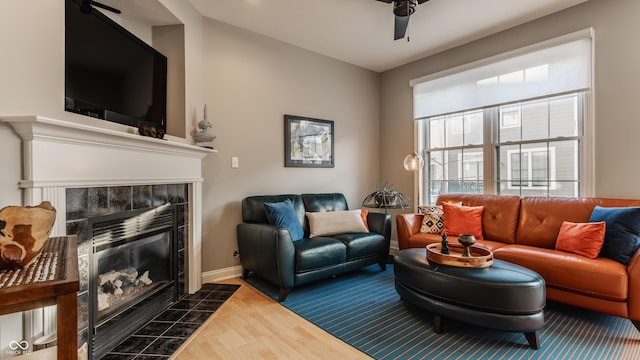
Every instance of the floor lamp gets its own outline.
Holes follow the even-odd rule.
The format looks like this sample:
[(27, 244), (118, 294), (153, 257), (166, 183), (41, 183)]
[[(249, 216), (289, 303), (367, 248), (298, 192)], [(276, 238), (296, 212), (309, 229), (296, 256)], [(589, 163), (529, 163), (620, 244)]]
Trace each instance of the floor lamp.
[[(404, 159), (404, 166), (405, 170), (414, 172), (418, 171), (423, 168), (424, 164), (423, 158), (414, 151), (408, 155)], [(417, 200), (416, 207), (420, 202), (420, 186), (415, 187), (415, 174), (414, 177), (414, 189), (417, 194)]]

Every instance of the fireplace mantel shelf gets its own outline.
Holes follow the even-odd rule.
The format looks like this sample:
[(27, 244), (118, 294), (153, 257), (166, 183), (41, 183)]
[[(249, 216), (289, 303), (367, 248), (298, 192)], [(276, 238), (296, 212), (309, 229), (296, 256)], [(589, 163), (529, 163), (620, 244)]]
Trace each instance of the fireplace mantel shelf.
[(1, 117), (2, 121), (9, 123), (23, 140), (24, 166), (24, 176), (20, 183), (21, 188), (52, 186), (99, 186), (165, 183), (185, 183), (193, 180), (201, 181), (201, 163), (203, 158), (215, 150), (177, 142), (147, 137), (65, 121), (38, 116)]
[(17, 134), (24, 140), (32, 140), (38, 137), (47, 137), (67, 141), (88, 142), (96, 144), (106, 143), (128, 147), (134, 149), (138, 148), (143, 149), (160, 151), (179, 152), (199, 154), (205, 155), (208, 153), (218, 152), (216, 150), (179, 142), (140, 136), (140, 135), (96, 127), (39, 116), (15, 116), (13, 117), (4, 117), (0, 119), (12, 125)]

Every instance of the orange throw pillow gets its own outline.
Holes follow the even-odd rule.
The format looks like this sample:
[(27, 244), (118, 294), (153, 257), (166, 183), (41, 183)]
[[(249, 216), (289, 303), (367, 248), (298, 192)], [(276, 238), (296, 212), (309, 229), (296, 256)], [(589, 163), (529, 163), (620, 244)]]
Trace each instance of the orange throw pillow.
[(560, 229), (556, 242), (555, 249), (584, 256), (591, 259), (597, 258), (603, 245), (606, 227), (606, 222), (576, 223), (564, 221)]
[(361, 209), (361, 217), (363, 222), (366, 229), (369, 230), (367, 219), (368, 213), (369, 211), (365, 209)]
[(482, 232), (482, 215), (484, 211), (484, 206), (471, 207), (469, 206), (462, 206), (446, 203), (442, 203), (443, 211), (444, 231), (449, 236), (457, 236), (461, 234), (472, 234), (477, 239), (483, 239)]

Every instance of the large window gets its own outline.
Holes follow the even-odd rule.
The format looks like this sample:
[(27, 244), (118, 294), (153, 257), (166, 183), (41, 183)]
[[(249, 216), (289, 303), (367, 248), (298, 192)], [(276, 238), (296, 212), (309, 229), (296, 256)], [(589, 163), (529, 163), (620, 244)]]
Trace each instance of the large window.
[(587, 131), (590, 127), (589, 112), (591, 77), (591, 44), (592, 30), (588, 29), (468, 65), (411, 81), (414, 92), (414, 116), (417, 122), (419, 149), (425, 160), (425, 166), (420, 173), (420, 203), (434, 203), (441, 193), (484, 193), (527, 196), (589, 196), (592, 190), (592, 135)]
[(423, 153), (426, 163), (423, 188), (428, 189), (427, 195), (423, 190), (423, 203), (433, 203), (441, 193), (491, 193), (511, 195), (562, 196), (579, 196), (581, 192), (580, 183), (580, 170), (583, 136), (582, 92), (550, 98), (437, 117), (422, 120), (421, 143), (425, 144)]

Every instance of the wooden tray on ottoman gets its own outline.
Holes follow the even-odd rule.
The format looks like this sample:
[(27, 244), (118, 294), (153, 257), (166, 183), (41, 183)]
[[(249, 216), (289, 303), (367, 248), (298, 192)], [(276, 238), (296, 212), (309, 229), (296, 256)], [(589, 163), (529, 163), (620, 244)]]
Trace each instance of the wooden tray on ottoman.
[(476, 246), (470, 246), (471, 257), (463, 257), (464, 250), (464, 246), (459, 244), (451, 243), (448, 244), (449, 254), (441, 254), (441, 243), (434, 243), (426, 246), (427, 261), (443, 265), (467, 268), (483, 268), (490, 267), (493, 263), (493, 255), (490, 250)]

